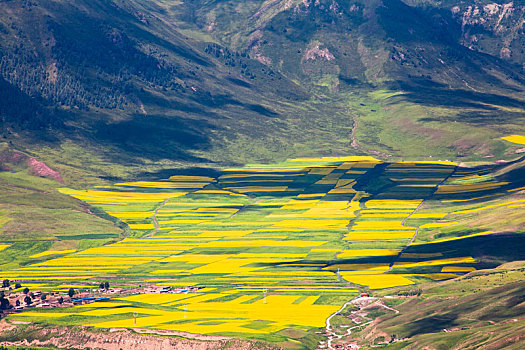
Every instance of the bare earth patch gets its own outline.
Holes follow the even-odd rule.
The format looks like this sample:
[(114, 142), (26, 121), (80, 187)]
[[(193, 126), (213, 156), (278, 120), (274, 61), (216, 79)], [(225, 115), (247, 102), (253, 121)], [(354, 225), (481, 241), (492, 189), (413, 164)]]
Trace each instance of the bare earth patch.
[[(0, 346), (53, 346), (64, 349), (74, 348), (79, 349), (93, 349), (116, 350), (124, 349), (137, 350), (161, 350), (165, 349), (190, 350), (237, 349), (241, 350), (262, 349), (278, 349), (267, 345), (230, 337), (196, 335), (183, 332), (146, 329), (139, 329), (131, 330), (123, 328), (115, 328), (108, 331), (96, 330), (86, 327), (80, 327), (70, 328), (66, 327), (54, 328), (23, 324), (2, 320), (0, 324), (0, 339), (14, 338), (13, 333), (21, 340), (1, 341)], [(23, 334), (31, 334), (29, 341)], [(18, 326), (22, 328), (17, 330)]]

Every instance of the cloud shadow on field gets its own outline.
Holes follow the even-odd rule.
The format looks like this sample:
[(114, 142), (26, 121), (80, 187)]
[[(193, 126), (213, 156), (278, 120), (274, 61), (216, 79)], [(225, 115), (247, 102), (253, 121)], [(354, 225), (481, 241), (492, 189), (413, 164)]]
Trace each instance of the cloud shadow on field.
[(192, 176), (196, 175), (201, 176), (205, 176), (217, 179), (223, 173), (213, 168), (194, 167), (190, 167), (184, 168), (163, 169), (156, 172), (144, 172), (136, 174), (137, 179), (158, 180), (162, 181), (172, 176), (179, 175), (185, 175)]

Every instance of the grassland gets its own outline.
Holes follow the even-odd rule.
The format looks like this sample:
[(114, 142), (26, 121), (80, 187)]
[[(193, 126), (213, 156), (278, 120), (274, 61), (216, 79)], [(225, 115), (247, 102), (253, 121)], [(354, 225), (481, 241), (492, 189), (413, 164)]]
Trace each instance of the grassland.
[[(129, 237), (116, 242), (79, 251), (65, 250), (57, 257), (55, 248), (32, 253), (31, 257), (43, 260), (20, 268), (3, 269), (1, 277), (39, 285), (40, 289), (51, 290), (61, 284), (81, 283), (88, 287), (103, 279), (114, 285), (203, 286), (196, 294), (143, 294), (57, 311), (34, 311), (13, 315), (10, 319), (49, 324), (87, 325), (98, 328), (135, 327), (133, 313), (139, 313), (136, 327), (173, 330), (212, 335), (233, 335), (283, 344), (292, 340), (288, 335), (290, 329), (313, 334), (324, 325), (325, 319), (360, 292), (456, 278), (483, 268), (493, 268), (504, 262), (523, 259), (522, 241), (523, 223), (520, 219), (523, 181), (521, 163), (465, 168), (448, 161), (386, 163), (371, 157), (325, 157), (292, 159), (278, 164), (249, 166), (221, 170), (217, 175), (177, 175), (162, 181), (138, 181), (93, 187), (87, 190), (61, 188), (60, 192), (76, 198), (128, 225), (131, 229)], [(506, 210), (506, 219), (484, 221), (478, 216), (488, 210)]]
[[(361, 339), (366, 350), (379, 336), (388, 340), (392, 335), (401, 341), (389, 345), (384, 342), (383, 346), (387, 349), (419, 349), (428, 346), (436, 348), (477, 348), (520, 349), (523, 344), (523, 312), (522, 297), (525, 286), (523, 279), (524, 267), (522, 262), (503, 264), (499, 268), (476, 271), (452, 280), (431, 284), (423, 284), (418, 286), (419, 295), (408, 298), (388, 299), (382, 298), (384, 302), (397, 310), (397, 313), (389, 311), (376, 319), (374, 323), (361, 331), (353, 334), (355, 339)], [(408, 290), (396, 289), (378, 292), (380, 296), (402, 294)]]
[[(2, 248), (0, 252), (0, 269), (4, 270), (38, 262), (58, 255), (62, 255), (119, 240), (126, 235), (127, 229), (125, 225), (102, 211), (83, 202), (61, 193), (56, 189), (62, 185), (57, 180), (36, 176), (25, 165), (1, 161), (0, 166), (10, 168), (6, 171), (0, 171), (0, 232), (2, 236)], [(2, 145), (0, 145), (0, 157), (4, 156)]]

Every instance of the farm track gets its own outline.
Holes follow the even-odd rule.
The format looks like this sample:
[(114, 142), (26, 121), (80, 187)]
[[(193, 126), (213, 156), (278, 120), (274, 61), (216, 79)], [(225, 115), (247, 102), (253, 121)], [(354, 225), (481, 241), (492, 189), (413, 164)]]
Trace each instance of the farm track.
[(166, 204), (170, 198), (167, 198), (156, 208), (154, 213), (152, 217), (153, 223), (155, 227), (154, 230), (146, 237), (152, 237), (156, 234), (157, 234), (160, 229), (160, 225), (157, 219), (157, 217), (158, 211), (162, 209)]
[(326, 319), (326, 330), (328, 338), (327, 343), (327, 348), (332, 350), (336, 349), (332, 346), (332, 342), (335, 340), (341, 339), (343, 337), (351, 334), (351, 329), (348, 329), (346, 334), (340, 335), (335, 333), (332, 329), (331, 322), (330, 324), (331, 319), (341, 313), (348, 305), (353, 304), (353, 303), (355, 299), (354, 299), (347, 302), (337, 311), (331, 315)]
[[(384, 304), (381, 299), (377, 299), (372, 297), (359, 297), (359, 296), (347, 302), (337, 311), (329, 317), (326, 321), (326, 330), (328, 339), (327, 342), (327, 348), (331, 350), (335, 350), (336, 349), (332, 344), (334, 341), (342, 339), (344, 337), (351, 335), (353, 329), (360, 328), (368, 325), (374, 321), (374, 320), (367, 317), (370, 320), (359, 324), (352, 327), (347, 328), (345, 334), (337, 334), (332, 330), (332, 326), (330, 322), (332, 318), (340, 314), (349, 305), (355, 304), (356, 305), (361, 306), (363, 302), (374, 301), (365, 305), (367, 307), (371, 305), (376, 305), (378, 306), (394, 312), (398, 315), (399, 311)], [(359, 307), (359, 311), (363, 308)]]
[(251, 200), (253, 200), (249, 203), (245, 204), (237, 211), (231, 215), (228, 219), (232, 219), (233, 218), (243, 211), (247, 209), (248, 207), (253, 205), (261, 201), (261, 200), (256, 198), (250, 197)]

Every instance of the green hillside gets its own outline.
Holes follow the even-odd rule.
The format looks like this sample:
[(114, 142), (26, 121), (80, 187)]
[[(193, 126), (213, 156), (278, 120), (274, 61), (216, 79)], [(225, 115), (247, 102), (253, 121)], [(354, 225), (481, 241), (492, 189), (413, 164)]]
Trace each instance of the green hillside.
[[(523, 293), (525, 286), (523, 280), (523, 262), (505, 264), (498, 268), (473, 272), (457, 279), (432, 285), (421, 285), (418, 297), (390, 299), (381, 298), (385, 303), (396, 309), (399, 313), (388, 310), (378, 317), (375, 322), (356, 335), (363, 337), (364, 343), (372, 344), (391, 339), (391, 335), (400, 340), (383, 347), (387, 349), (419, 349), (425, 347), (440, 349), (458, 348), (467, 349), (520, 349), (523, 344)], [(389, 295), (407, 292), (402, 290), (387, 291)]]

